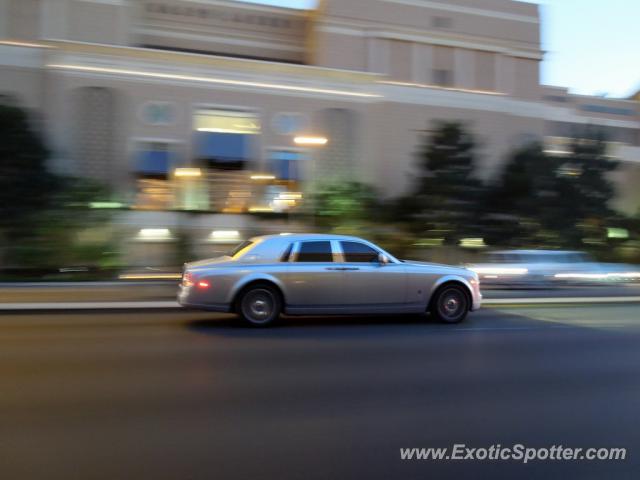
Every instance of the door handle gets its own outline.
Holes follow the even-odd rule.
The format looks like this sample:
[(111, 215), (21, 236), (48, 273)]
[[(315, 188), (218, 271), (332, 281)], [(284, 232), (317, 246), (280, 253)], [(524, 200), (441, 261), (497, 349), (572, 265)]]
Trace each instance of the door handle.
[(354, 271), (361, 270), (357, 267), (343, 267), (342, 270), (349, 271)]
[(342, 268), (338, 267), (326, 267), (325, 270), (329, 270), (333, 271), (342, 270)]
[(325, 270), (342, 271), (348, 271), (359, 270), (359, 268), (355, 267), (326, 267)]

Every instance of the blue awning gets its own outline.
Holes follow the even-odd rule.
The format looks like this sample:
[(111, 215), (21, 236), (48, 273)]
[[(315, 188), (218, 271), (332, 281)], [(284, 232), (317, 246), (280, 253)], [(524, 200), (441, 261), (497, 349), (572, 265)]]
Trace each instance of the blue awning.
[(249, 143), (251, 135), (231, 133), (203, 132), (196, 132), (196, 150), (198, 158), (208, 160), (214, 162), (243, 162), (249, 160)]
[(135, 166), (137, 173), (152, 175), (167, 175), (171, 167), (171, 156), (169, 151), (163, 150), (142, 150), (137, 152)]

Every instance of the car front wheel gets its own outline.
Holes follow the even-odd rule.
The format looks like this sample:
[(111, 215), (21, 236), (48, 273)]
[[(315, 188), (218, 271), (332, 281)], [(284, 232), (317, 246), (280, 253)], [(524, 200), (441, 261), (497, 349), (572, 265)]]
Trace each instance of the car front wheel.
[(461, 286), (453, 285), (447, 285), (437, 291), (432, 301), (430, 310), (432, 315), (439, 321), (445, 323), (459, 323), (465, 318), (469, 310), (469, 300), (466, 293)]
[(268, 285), (256, 285), (249, 287), (243, 291), (238, 300), (236, 310), (239, 317), (246, 325), (257, 327), (263, 327), (271, 324), (279, 317), (282, 308), (282, 304), (279, 293), (276, 289)]

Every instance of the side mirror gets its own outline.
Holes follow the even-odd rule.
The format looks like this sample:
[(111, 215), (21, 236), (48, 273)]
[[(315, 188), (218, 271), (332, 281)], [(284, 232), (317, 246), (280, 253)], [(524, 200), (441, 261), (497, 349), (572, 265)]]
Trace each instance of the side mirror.
[(379, 253), (378, 258), (378, 262), (379, 262), (381, 266), (387, 265), (389, 263), (389, 259), (385, 254), (381, 253)]

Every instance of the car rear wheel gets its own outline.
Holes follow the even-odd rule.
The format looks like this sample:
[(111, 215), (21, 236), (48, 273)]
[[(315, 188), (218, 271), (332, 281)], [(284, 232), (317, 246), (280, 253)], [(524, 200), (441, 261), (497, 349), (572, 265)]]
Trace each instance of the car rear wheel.
[(461, 286), (455, 285), (447, 285), (437, 291), (432, 301), (430, 310), (432, 315), (440, 322), (453, 324), (461, 322), (466, 316), (469, 310), (469, 299), (467, 294)]
[(240, 319), (247, 325), (257, 327), (263, 327), (271, 324), (279, 317), (282, 308), (282, 304), (279, 293), (276, 289), (268, 285), (255, 285), (247, 288), (239, 297), (237, 304), (236, 310)]

